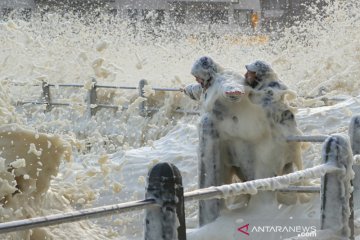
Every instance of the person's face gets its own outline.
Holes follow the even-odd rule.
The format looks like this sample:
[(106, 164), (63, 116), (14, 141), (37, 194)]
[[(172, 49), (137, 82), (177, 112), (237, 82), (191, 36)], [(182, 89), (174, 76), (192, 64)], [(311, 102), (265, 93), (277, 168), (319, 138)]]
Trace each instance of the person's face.
[(253, 87), (257, 85), (258, 81), (257, 82), (256, 72), (248, 71), (247, 71), (245, 75), (245, 80), (248, 85)]
[(196, 82), (198, 82), (202, 87), (203, 89), (205, 86), (205, 81), (201, 78), (199, 77), (195, 77)]

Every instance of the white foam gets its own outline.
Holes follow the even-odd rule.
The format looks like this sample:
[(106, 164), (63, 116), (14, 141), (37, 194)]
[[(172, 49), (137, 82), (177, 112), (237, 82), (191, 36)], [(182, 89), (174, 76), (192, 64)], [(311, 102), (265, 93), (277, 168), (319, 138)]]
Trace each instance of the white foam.
[[(144, 198), (144, 181), (149, 167), (160, 161), (172, 162), (180, 168), (186, 190), (197, 189), (197, 161), (196, 150), (198, 142), (196, 125), (198, 118), (189, 116), (179, 121), (180, 116), (171, 113), (178, 105), (191, 110), (197, 106), (178, 93), (168, 93), (154, 92), (146, 88), (151, 104), (164, 103), (159, 114), (148, 120), (138, 116), (138, 91), (122, 91), (99, 93), (101, 100), (110, 101), (117, 105), (130, 105), (130, 109), (122, 114), (102, 109), (93, 119), (88, 118), (85, 100), (92, 83), (91, 78), (96, 76), (99, 83), (127, 86), (137, 86), (140, 79), (147, 79), (152, 87), (176, 87), (195, 82), (189, 71), (193, 61), (203, 54), (210, 54), (219, 63), (240, 73), (245, 73), (244, 65), (256, 59), (263, 59), (272, 63), (281, 80), (301, 96), (316, 95), (321, 87), (326, 87), (328, 97), (341, 94), (350, 97), (360, 95), (359, 49), (359, 5), (357, 0), (342, 1), (338, 0), (327, 9), (329, 16), (324, 18), (314, 13), (312, 20), (285, 30), (282, 37), (263, 45), (237, 45), (221, 39), (195, 42), (184, 37), (152, 39), (130, 35), (124, 22), (110, 23), (103, 21), (87, 25), (68, 14), (66, 19), (55, 13), (45, 14), (42, 19), (35, 17), (28, 22), (16, 20), (0, 23), (0, 121), (1, 125), (15, 123), (19, 126), (26, 126), (31, 130), (21, 130), (13, 125), (4, 132), (0, 141), (10, 149), (19, 142), (29, 143), (18, 150), (24, 157), (9, 159), (8, 155), (0, 158), (1, 200), (15, 191), (14, 175), (22, 176), (30, 195), (13, 195), (14, 208), (0, 207), (2, 222), (26, 217), (43, 215), (99, 205), (117, 203)], [(308, 203), (280, 207), (272, 202), (261, 201), (266, 195), (259, 194), (248, 208), (226, 214), (211, 225), (195, 233), (199, 239), (235, 239), (240, 217), (245, 222), (256, 221), (260, 213), (271, 219), (275, 216), (295, 220), (305, 218), (318, 221), (320, 207), (317, 200)], [(38, 239), (44, 236), (60, 239), (142, 239), (143, 229), (143, 215), (136, 212), (99, 220), (96, 224), (82, 222), (35, 230), (32, 237)], [(350, 116), (360, 111), (358, 99), (354, 98), (340, 105), (313, 109), (306, 108), (318, 104), (318, 99), (314, 103), (306, 102), (297, 100), (298, 107), (304, 107), (297, 115), (299, 126), (304, 133), (318, 132), (324, 134), (346, 132)], [(14, 103), (19, 100), (41, 99), (41, 89), (30, 85), (41, 83), (42, 79), (54, 84), (67, 83), (85, 84), (85, 88), (76, 90), (63, 89), (59, 87), (51, 88), (53, 99), (70, 102), (70, 109), (57, 107), (49, 114), (43, 112), (43, 107), (14, 108)], [(303, 153), (305, 168), (320, 163), (321, 145), (310, 145)], [(73, 162), (60, 162), (59, 153), (51, 149), (64, 147), (50, 134), (56, 134), (73, 149)], [(186, 204), (189, 225), (196, 225), (197, 203)], [(9, 239), (30, 239), (30, 231), (5, 235)], [(16, 169), (11, 172), (6, 171), (10, 162), (19, 161)], [(30, 156), (34, 166), (20, 164), (22, 158), (27, 161)], [(40, 202), (33, 196), (34, 192), (44, 193)], [(34, 137), (31, 141), (23, 141), (24, 132)], [(20, 88), (9, 83), (24, 82), (27, 86)], [(43, 177), (39, 187), (35, 182), (38, 177)], [(18, 138), (14, 138), (13, 132), (19, 133)], [(55, 160), (50, 165), (45, 159)], [(42, 138), (41, 148), (37, 145)]]

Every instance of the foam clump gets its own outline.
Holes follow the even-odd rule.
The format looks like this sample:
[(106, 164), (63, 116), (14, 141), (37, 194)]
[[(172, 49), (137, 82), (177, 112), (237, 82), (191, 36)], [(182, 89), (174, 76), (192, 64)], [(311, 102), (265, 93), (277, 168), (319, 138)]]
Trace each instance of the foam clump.
[[(42, 204), (47, 194), (50, 184), (51, 179), (57, 175), (61, 161), (64, 160), (70, 161), (71, 155), (71, 147), (59, 137), (54, 135), (45, 134), (26, 129), (16, 124), (7, 124), (0, 127), (0, 191), (0, 211), (1, 215), (0, 222), (5, 222), (13, 220), (34, 217), (42, 214), (44, 210)], [(51, 236), (43, 230), (34, 230), (25, 232), (18, 232), (10, 235), (15, 239), (40, 239), (35, 237), (39, 234), (43, 236)], [(62, 198), (58, 195), (57, 198)]]
[(16, 203), (12, 201), (17, 192), (21, 195), (26, 195), (29, 197), (39, 197), (48, 190), (51, 178), (57, 175), (61, 160), (64, 159), (69, 161), (71, 156), (71, 150), (68, 144), (62, 140), (57, 136), (39, 133), (23, 128), (16, 124), (8, 124), (0, 127), (0, 147), (1, 151), (0, 155), (2, 159), (1, 176), (1, 180), (6, 182), (16, 190), (11, 192), (12, 196), (8, 193), (0, 192), (0, 199), (5, 205)]

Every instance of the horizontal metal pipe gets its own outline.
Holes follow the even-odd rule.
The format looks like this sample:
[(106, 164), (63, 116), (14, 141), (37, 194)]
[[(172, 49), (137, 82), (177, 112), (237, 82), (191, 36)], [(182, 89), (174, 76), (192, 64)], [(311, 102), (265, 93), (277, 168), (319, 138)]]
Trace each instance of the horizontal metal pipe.
[(145, 209), (156, 205), (155, 200), (151, 199), (145, 200), (125, 203), (106, 206), (89, 209), (80, 210), (67, 213), (56, 214), (43, 217), (39, 217), (28, 219), (13, 221), (12, 222), (0, 223), (0, 234), (29, 229), (34, 228), (50, 226), (59, 224), (73, 222), (86, 219), (97, 218), (117, 213), (121, 213)]
[[(109, 85), (96, 85), (96, 88), (101, 88), (118, 89), (124, 89), (135, 90), (139, 88), (137, 87), (117, 86)], [(84, 87), (84, 85), (80, 84), (48, 84), (48, 86), (53, 87)], [(180, 88), (159, 88), (155, 87), (151, 89), (155, 91), (180, 91)]]
[[(229, 184), (228, 186), (234, 185), (248, 185), (252, 183), (254, 184), (253, 188), (255, 188), (259, 191), (273, 191), (263, 186), (272, 185), (268, 182), (280, 181), (288, 182), (288, 180), (284, 180), (287, 175), (296, 176), (293, 174), (299, 173), (303, 173), (308, 172), (307, 175), (314, 177), (314, 172), (310, 173), (309, 170), (322, 169), (320, 168), (330, 167), (326, 171), (327, 173), (342, 170), (335, 167), (324, 166), (327, 164), (322, 164), (309, 169), (299, 171), (292, 173), (286, 175), (265, 179), (261, 179), (253, 180), (248, 182), (240, 183)], [(217, 198), (223, 198), (225, 194), (216, 187), (208, 187), (210, 188), (201, 189), (190, 192), (184, 193), (185, 202), (186, 201), (201, 200)], [(297, 192), (295, 191), (302, 192), (316, 192), (320, 189), (317, 187), (312, 189), (307, 186), (293, 186), (291, 187), (281, 188), (280, 191)], [(302, 176), (301, 179), (307, 179)], [(219, 186), (220, 188), (227, 185)], [(279, 189), (274, 190), (278, 191)], [(295, 188), (298, 187), (298, 189)]]
[(326, 135), (305, 135), (303, 136), (299, 135), (296, 135), (292, 136), (288, 136), (286, 140), (289, 142), (323, 142), (330, 136)]
[[(174, 112), (186, 114), (193, 115), (197, 115), (201, 113), (197, 111), (193, 111), (179, 110), (179, 109), (172, 112)], [(161, 109), (157, 108), (148, 108), (147, 111), (150, 112), (157, 112)]]
[(190, 192), (184, 193), (184, 200), (187, 201), (201, 200), (208, 199), (219, 198), (224, 195), (223, 194), (221, 191), (213, 187), (211, 188), (201, 189), (192, 191)]
[[(205, 189), (201, 189), (190, 192), (184, 194), (185, 201), (190, 201), (207, 199), (218, 198), (222, 196), (223, 194), (221, 191), (214, 188), (213, 189), (209, 188)], [(316, 186), (289, 186), (287, 187), (282, 189), (278, 189), (274, 191), (283, 192), (293, 192), (314, 193), (319, 193), (320, 191), (320, 187)], [(264, 189), (258, 189), (261, 191), (268, 191), (270, 190)]]
[[(118, 86), (101, 85), (96, 85), (97, 88), (104, 88), (121, 89), (129, 89), (131, 90), (138, 89), (138, 87), (134, 87)], [(157, 91), (180, 91), (180, 88), (158, 88), (154, 87), (153, 89), (152, 87), (152, 90)]]
[[(44, 105), (49, 104), (45, 102), (27, 101), (18, 101), (17, 104), (18, 105), (32, 104), (37, 105)], [(108, 108), (119, 109), (119, 106), (114, 105), (98, 104), (97, 103), (97, 107), (104, 108)], [(61, 103), (53, 102), (49, 105), (60, 106), (70, 106), (73, 104), (67, 103)], [(126, 106), (122, 106), (121, 109), (124, 110), (128, 109), (128, 107)], [(76, 104), (79, 105), (83, 105), (81, 104)], [(152, 110), (155, 111), (157, 110)]]
[[(215, 189), (201, 189), (186, 193), (184, 193), (185, 201), (191, 201), (196, 200), (209, 199), (223, 196), (222, 192), (214, 188)], [(320, 191), (320, 187), (316, 186), (289, 186), (289, 187), (281, 189), (277, 189), (276, 191), (281, 192), (298, 192), (315, 193), (319, 193)], [(264, 191), (270, 191), (265, 189), (266, 190), (258, 189)]]
[(101, 85), (96, 85), (96, 88), (101, 88), (116, 89), (124, 89), (135, 90), (139, 88), (137, 87), (131, 87), (121, 86), (117, 86)]
[(85, 86), (81, 84), (80, 84), (48, 84), (49, 87), (74, 87), (81, 88)]
[[(96, 85), (96, 88), (101, 88), (118, 89), (124, 89), (135, 90), (139, 88), (137, 87), (117, 86), (109, 85)], [(48, 84), (48, 86), (53, 87), (84, 87), (84, 85), (80, 84)], [(151, 89), (155, 91), (180, 91), (180, 88), (157, 88), (155, 87)]]
[(69, 106), (72, 104), (68, 103), (60, 103), (54, 102), (53, 104), (53, 102), (49, 105), (53, 106), (51, 105), (58, 106)]
[(24, 87), (24, 86), (28, 87), (32, 87), (43, 86), (39, 84), (35, 84), (23, 83), (14, 83), (11, 85), (18, 87), (18, 86), (20, 87)]
[(341, 102), (339, 101), (344, 101), (348, 100), (348, 98), (340, 97), (333, 97), (327, 98), (329, 97), (324, 97), (319, 100), (321, 100), (325, 102), (330, 101), (337, 101)]
[(158, 88), (154, 87), (153, 89), (152, 87), (152, 90), (159, 91), (181, 91), (180, 88)]
[(45, 102), (30, 101), (17, 101), (17, 105), (34, 104), (32, 105), (43, 105), (48, 103)]
[(320, 186), (288, 186), (287, 188), (279, 189), (275, 191), (282, 192), (295, 192), (312, 193), (320, 193)]
[[(45, 105), (49, 104), (45, 102), (29, 101), (18, 101), (17, 104), (18, 105), (32, 104), (35, 105)], [(48, 105), (61, 106), (69, 106), (72, 104), (68, 103), (61, 103), (53, 102), (50, 104)]]

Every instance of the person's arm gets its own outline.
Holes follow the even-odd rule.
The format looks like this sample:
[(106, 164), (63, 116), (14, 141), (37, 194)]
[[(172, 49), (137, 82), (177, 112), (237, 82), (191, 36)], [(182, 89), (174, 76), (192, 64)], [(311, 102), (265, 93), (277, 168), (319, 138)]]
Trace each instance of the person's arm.
[(266, 87), (268, 87), (281, 90), (287, 90), (288, 88), (283, 82), (279, 81), (273, 81), (269, 83)]
[(292, 100), (296, 98), (297, 94), (286, 86), (282, 81), (273, 81), (268, 84), (266, 89), (272, 93), (270, 94), (275, 96), (271, 98), (275, 99), (273, 100), (280, 101), (278, 100), (284, 101), (284, 99), (288, 100)]
[(185, 95), (189, 96), (191, 99), (199, 101), (201, 97), (202, 92), (203, 92), (202, 88), (200, 84), (192, 84), (188, 85), (184, 88), (181, 90), (183, 91)]
[(242, 85), (234, 81), (224, 81), (221, 86), (222, 96), (228, 101), (232, 102), (236, 102), (240, 101), (245, 94), (245, 87)]

